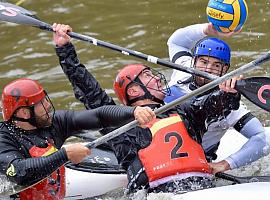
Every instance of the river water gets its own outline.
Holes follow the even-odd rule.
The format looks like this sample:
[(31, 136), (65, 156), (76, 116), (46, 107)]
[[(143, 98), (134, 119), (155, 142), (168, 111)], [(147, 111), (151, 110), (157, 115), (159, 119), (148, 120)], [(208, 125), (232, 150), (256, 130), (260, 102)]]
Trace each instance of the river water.
[[(72, 26), (74, 32), (83, 34), (130, 49), (139, 51), (162, 58), (167, 59), (168, 55), (166, 42), (169, 37), (177, 28), (196, 23), (206, 22), (206, 16), (205, 11), (208, 0), (184, 0), (180, 1), (148, 0), (97, 0), (82, 0), (78, 1), (70, 0), (45, 0), (39, 1), (33, 0), (20, 1), (20, 6), (34, 12), (41, 20), (51, 24), (55, 22), (68, 24)], [(2, 91), (4, 85), (17, 78), (28, 77), (38, 80), (47, 90), (54, 104), (57, 109), (82, 109), (83, 105), (74, 98), (71, 86), (61, 70), (52, 42), (52, 33), (28, 26), (17, 25), (0, 22), (0, 41), (1, 45), (0, 52), (0, 90)], [(232, 49), (232, 70), (244, 64), (253, 60), (269, 51), (270, 44), (269, 39), (270, 0), (247, 1), (249, 8), (249, 17), (241, 33), (233, 38), (225, 39), (230, 45)], [(130, 56), (126, 56), (106, 48), (94, 46), (84, 42), (73, 40), (81, 61), (98, 80), (108, 93), (115, 97), (112, 88), (112, 83), (117, 72), (123, 65), (131, 63), (148, 63)], [(270, 125), (269, 113), (244, 100), (251, 110), (262, 122), (266, 126)], [(250, 72), (245, 76), (269, 76), (269, 62), (261, 67)], [(161, 66), (149, 64), (167, 75), (171, 73), (170, 69)], [(12, 0), (11, 3), (17, 3), (17, 0)]]

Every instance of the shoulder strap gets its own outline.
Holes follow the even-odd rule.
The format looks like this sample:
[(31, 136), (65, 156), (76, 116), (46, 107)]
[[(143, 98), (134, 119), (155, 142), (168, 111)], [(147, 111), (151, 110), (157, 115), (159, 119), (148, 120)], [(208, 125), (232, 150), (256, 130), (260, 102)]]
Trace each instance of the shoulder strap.
[(175, 62), (178, 58), (179, 58), (183, 56), (188, 56), (192, 57), (192, 54), (190, 52), (184, 51), (182, 51), (177, 53), (173, 56), (172, 61), (174, 64)]

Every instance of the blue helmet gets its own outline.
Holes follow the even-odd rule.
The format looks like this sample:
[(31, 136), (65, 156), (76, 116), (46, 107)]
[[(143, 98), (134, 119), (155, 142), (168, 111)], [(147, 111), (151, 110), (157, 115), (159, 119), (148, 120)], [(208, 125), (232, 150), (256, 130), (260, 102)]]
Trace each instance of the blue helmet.
[(230, 49), (229, 45), (223, 41), (217, 38), (207, 38), (198, 42), (195, 47), (194, 51), (194, 55), (195, 57), (202, 56), (208, 56), (216, 58), (220, 60), (225, 63), (225, 64), (230, 65), (231, 50)]

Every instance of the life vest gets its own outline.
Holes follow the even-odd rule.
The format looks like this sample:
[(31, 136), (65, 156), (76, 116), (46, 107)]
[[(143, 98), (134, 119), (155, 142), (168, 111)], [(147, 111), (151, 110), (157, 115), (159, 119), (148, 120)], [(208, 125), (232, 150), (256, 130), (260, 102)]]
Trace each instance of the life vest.
[(183, 121), (181, 120), (180, 116), (176, 114), (164, 119), (156, 119), (153, 124), (149, 126), (152, 134), (152, 140), (151, 144), (147, 147), (143, 149), (139, 150), (138, 154), (150, 182), (156, 180), (173, 175), (190, 172), (197, 172), (210, 173), (210, 169), (201, 146), (189, 136)]
[[(19, 194), (21, 200), (59, 200), (64, 199), (66, 190), (65, 181), (65, 168), (66, 167), (62, 166), (54, 172), (48, 177), (32, 187), (21, 192)], [(34, 146), (29, 149), (29, 152), (32, 157), (38, 157), (47, 156), (57, 151), (57, 150), (53, 145), (49, 144), (47, 148), (41, 148)]]

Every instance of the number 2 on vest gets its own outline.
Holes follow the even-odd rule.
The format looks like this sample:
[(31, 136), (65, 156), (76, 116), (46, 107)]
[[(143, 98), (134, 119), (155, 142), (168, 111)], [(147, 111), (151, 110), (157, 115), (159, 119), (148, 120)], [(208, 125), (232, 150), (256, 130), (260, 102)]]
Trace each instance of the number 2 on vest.
[(173, 137), (175, 137), (177, 140), (177, 142), (173, 149), (172, 148), (171, 155), (171, 159), (174, 159), (182, 157), (187, 157), (189, 153), (185, 152), (178, 153), (178, 151), (181, 147), (183, 143), (182, 141), (183, 141), (181, 136), (178, 133), (174, 132), (170, 132), (165, 135), (165, 142), (170, 142), (170, 138)]

